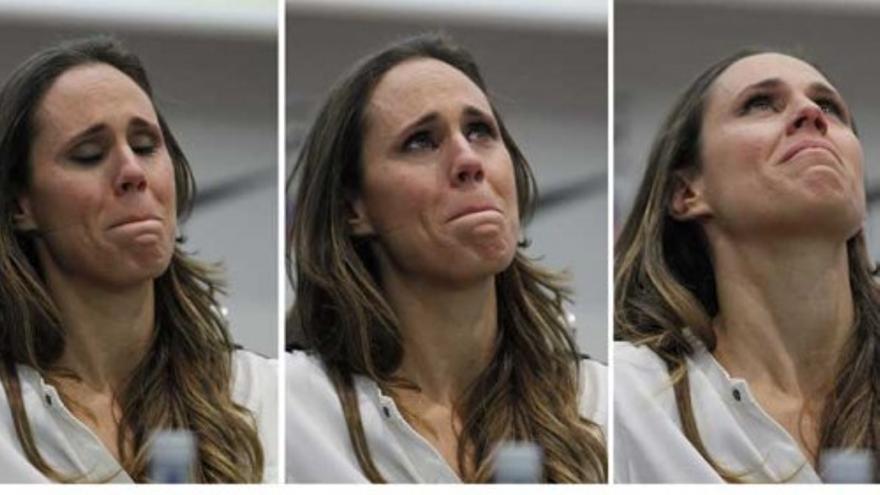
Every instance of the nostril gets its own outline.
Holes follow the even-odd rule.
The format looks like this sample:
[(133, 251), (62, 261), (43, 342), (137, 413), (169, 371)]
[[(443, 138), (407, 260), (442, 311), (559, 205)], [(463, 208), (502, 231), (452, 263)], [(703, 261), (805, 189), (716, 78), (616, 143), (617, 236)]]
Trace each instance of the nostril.
[(475, 181), (482, 181), (484, 176), (483, 172), (481, 171), (477, 171), (475, 174), (475, 178), (474, 176)]
[(466, 182), (467, 180), (467, 172), (466, 172), (463, 171), (458, 173), (458, 178), (459, 182)]

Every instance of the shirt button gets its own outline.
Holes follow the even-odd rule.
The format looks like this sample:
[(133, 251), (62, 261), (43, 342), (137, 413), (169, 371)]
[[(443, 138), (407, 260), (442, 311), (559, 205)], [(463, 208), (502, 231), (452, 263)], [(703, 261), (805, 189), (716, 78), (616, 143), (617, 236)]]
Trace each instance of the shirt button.
[(733, 397), (735, 400), (739, 402), (742, 399), (740, 391), (738, 389), (734, 388), (732, 392)]
[(50, 395), (48, 394), (45, 395), (46, 402), (48, 406), (52, 406), (52, 400)]
[(382, 408), (386, 418), (390, 418), (391, 417), (390, 412), (387, 406), (383, 406)]

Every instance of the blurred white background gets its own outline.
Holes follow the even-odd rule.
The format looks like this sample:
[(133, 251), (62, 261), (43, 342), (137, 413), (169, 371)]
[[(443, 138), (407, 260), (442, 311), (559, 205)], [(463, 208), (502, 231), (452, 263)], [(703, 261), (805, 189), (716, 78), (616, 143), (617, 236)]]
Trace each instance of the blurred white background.
[(577, 338), (582, 351), (607, 362), (607, 53), (606, 30), (607, 5), (604, 0), (561, 0), (547, 1), (479, 0), (415, 1), (295, 0), (287, 2), (286, 27), (286, 71), (288, 167), (295, 159), (299, 145), (330, 85), (359, 59), (400, 38), (426, 31), (443, 30), (475, 56), (496, 104), (510, 130), (533, 167), (542, 195), (549, 201), (538, 210), (526, 233), (533, 243), (528, 252), (554, 269), (567, 269), (572, 274), (576, 302), (569, 308), (577, 319)]
[(874, 259), (880, 259), (880, 168), (877, 161), (880, 156), (880, 64), (876, 55), (880, 49), (880, 2), (873, 0), (676, 0), (661, 2), (645, 0), (616, 0), (615, 13), (615, 219), (621, 224), (639, 185), (651, 143), (662, 119), (679, 93), (706, 67), (724, 56), (745, 47), (773, 48), (798, 54), (818, 64), (845, 98), (855, 117), (865, 155), (864, 164), (869, 201), (868, 239)]
[(226, 267), (229, 295), (223, 302), (228, 308), (232, 333), (237, 344), (269, 356), (277, 356), (277, 147), (277, 4), (275, 0), (125, 1), (4, 0), (0, 2), (0, 80), (5, 80), (10, 71), (33, 52), (62, 40), (97, 33), (115, 35), (142, 58), (152, 82), (159, 107), (191, 162), (201, 196), (189, 220), (181, 229), (189, 241), (184, 246), (205, 261), (221, 261)]

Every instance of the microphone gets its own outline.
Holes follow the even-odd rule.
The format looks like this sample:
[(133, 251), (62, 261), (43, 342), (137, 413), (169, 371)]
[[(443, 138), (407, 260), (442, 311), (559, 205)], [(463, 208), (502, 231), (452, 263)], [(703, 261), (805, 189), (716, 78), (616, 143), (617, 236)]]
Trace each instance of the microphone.
[(505, 442), (500, 447), (497, 453), (495, 461), (494, 483), (504, 484), (521, 483), (528, 483), (537, 484), (543, 482), (543, 452), (540, 446), (531, 442)]
[(155, 434), (150, 452), (149, 471), (149, 478), (152, 483), (172, 484), (185, 483), (192, 483), (192, 471), (197, 456), (195, 435), (190, 430), (162, 430)]

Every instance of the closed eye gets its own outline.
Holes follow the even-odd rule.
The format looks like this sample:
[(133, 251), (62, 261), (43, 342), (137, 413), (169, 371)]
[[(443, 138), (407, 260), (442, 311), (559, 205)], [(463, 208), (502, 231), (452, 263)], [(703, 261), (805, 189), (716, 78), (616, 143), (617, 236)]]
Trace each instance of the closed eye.
[(135, 136), (131, 139), (129, 144), (132, 150), (137, 154), (143, 156), (151, 155), (157, 151), (159, 143), (157, 139), (153, 136), (149, 134), (140, 134)]
[(86, 142), (76, 147), (70, 154), (70, 158), (73, 162), (84, 165), (92, 165), (100, 162), (104, 157), (104, 147), (96, 143)]

